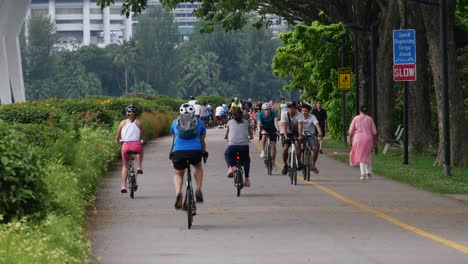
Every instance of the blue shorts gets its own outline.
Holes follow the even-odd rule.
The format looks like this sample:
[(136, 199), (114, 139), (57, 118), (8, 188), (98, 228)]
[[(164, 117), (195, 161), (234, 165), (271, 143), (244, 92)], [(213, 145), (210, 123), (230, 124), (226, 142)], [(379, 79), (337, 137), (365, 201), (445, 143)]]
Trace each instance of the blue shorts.
[(318, 141), (316, 137), (311, 136), (303, 138), (308, 141), (307, 142), (308, 146), (312, 149), (314, 146), (318, 148), (320, 147), (320, 143)]

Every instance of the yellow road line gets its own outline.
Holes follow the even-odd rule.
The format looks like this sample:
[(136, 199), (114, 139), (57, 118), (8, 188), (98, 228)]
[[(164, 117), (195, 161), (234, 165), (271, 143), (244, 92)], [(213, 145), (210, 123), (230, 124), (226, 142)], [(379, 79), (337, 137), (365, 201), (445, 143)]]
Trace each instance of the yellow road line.
[[(311, 181), (303, 181), (306, 183), (313, 186), (330, 195), (340, 200), (356, 207), (364, 211), (366, 211), (376, 216), (403, 228), (407, 230), (415, 233), (421, 236), (425, 237), (449, 247), (453, 248), (462, 252), (468, 255), (468, 247), (462, 245), (439, 236), (435, 235), (411, 225), (410, 225), (399, 220), (380, 211), (353, 200), (338, 193), (329, 188), (323, 186), (315, 182)], [(256, 145), (257, 149), (261, 150), (262, 149), (258, 140), (254, 140)], [(276, 167), (280, 168), (282, 164), (275, 161)]]

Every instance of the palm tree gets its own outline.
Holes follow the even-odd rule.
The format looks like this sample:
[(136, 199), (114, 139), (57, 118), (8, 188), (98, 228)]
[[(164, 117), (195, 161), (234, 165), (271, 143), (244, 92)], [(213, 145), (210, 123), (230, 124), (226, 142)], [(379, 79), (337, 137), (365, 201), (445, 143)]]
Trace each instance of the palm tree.
[(125, 85), (125, 94), (128, 94), (128, 76), (130, 71), (134, 66), (136, 62), (137, 53), (137, 49), (134, 41), (126, 41), (124, 40), (122, 44), (117, 46), (115, 50), (113, 51), (115, 52), (114, 56), (113, 61), (115, 64), (123, 66), (124, 71)]

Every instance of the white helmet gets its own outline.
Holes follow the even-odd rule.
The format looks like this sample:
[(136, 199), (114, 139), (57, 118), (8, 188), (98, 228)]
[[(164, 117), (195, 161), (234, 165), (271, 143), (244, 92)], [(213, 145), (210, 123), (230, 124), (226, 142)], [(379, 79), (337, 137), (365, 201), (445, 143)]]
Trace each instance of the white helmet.
[(271, 109), (271, 105), (268, 103), (263, 103), (262, 106), (262, 110), (264, 110)]
[(180, 114), (188, 114), (193, 115), (195, 112), (195, 107), (191, 104), (185, 103), (180, 106), (180, 111), (179, 109)]

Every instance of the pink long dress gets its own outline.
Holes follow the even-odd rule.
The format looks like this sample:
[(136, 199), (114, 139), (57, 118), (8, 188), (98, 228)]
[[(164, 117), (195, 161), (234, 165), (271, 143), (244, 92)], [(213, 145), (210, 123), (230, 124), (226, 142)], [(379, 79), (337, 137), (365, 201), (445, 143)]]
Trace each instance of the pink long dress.
[(352, 144), (350, 155), (350, 166), (357, 166), (361, 163), (372, 163), (371, 154), (373, 147), (373, 136), (377, 134), (376, 128), (373, 119), (369, 116), (361, 113), (361, 114), (353, 118), (351, 125), (350, 124), (349, 134), (354, 134)]

